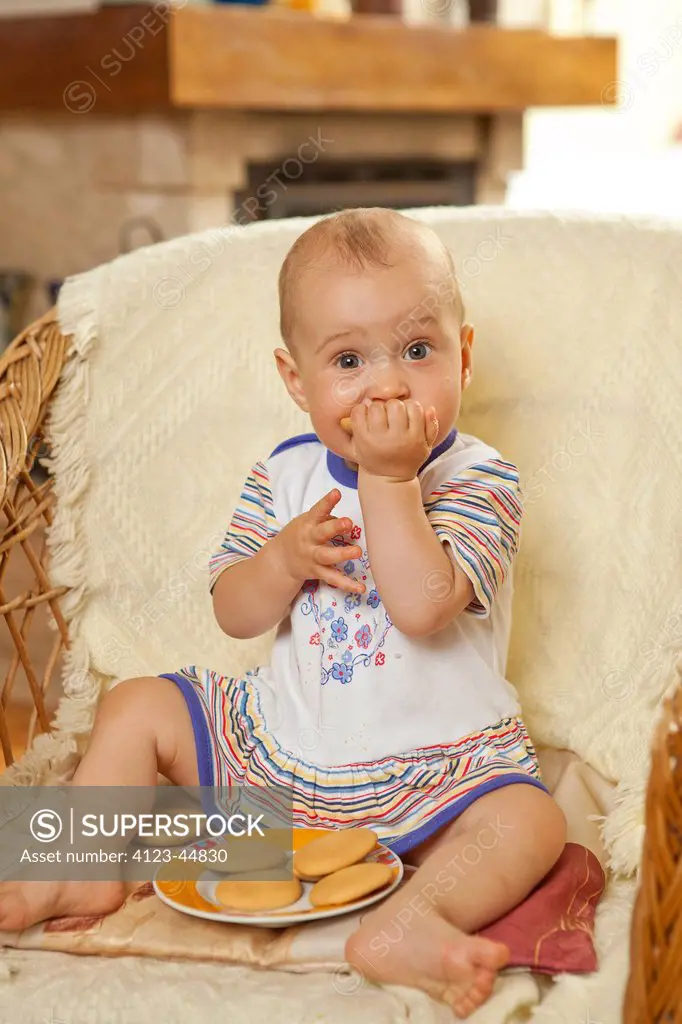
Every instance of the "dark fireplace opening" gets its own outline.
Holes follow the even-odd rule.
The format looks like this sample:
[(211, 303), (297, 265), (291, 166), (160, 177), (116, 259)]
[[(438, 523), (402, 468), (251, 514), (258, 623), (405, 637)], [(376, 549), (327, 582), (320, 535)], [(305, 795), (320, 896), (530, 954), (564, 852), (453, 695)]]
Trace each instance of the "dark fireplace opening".
[(431, 158), (402, 158), (381, 159), (367, 158), (324, 160), (304, 163), (296, 155), (273, 162), (255, 162), (247, 164), (247, 182), (245, 188), (235, 193), (235, 202), (240, 211), (240, 223), (297, 216), (311, 216), (327, 214), (349, 207), (383, 206), (395, 209), (444, 205), (474, 205), (477, 168), (475, 160), (463, 161), (442, 160)]

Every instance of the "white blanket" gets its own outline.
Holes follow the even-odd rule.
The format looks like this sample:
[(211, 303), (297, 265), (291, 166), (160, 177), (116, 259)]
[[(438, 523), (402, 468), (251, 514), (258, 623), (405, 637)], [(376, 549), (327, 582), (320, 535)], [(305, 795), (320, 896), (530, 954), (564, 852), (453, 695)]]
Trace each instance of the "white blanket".
[[(679, 543), (682, 361), (680, 357), (682, 225), (476, 209), (420, 211), (453, 250), (469, 317), (477, 328), (474, 383), (466, 395), (460, 427), (491, 443), (520, 466), (526, 493), (524, 536), (516, 571), (515, 621), (507, 674), (519, 689), (531, 735), (542, 745), (570, 748), (617, 786), (615, 807), (605, 823), (604, 836), (612, 868), (630, 875), (638, 864), (650, 735), (662, 693), (671, 685), (675, 647), (679, 648), (682, 553)], [(189, 662), (234, 674), (267, 658), (270, 636), (249, 644), (227, 639), (213, 621), (205, 565), (227, 523), (247, 469), (282, 439), (309, 426), (289, 399), (274, 369), (272, 350), (277, 344), (276, 273), (285, 251), (308, 221), (297, 220), (205, 233), (138, 251), (66, 283), (59, 304), (61, 329), (73, 333), (77, 356), (66, 366), (51, 420), (58, 507), (50, 537), (54, 583), (73, 587), (64, 607), (73, 639), (55, 737), (43, 739), (12, 778), (29, 781), (49, 757), (54, 765), (88, 734), (101, 682), (170, 670)], [(575, 1022), (578, 1008), (598, 1020), (615, 1021), (625, 975), (628, 903), (633, 883), (616, 883), (599, 916), (604, 977), (563, 979), (532, 1019)], [(508, 1014), (538, 994), (509, 996)], [(609, 973), (609, 956), (620, 965)]]

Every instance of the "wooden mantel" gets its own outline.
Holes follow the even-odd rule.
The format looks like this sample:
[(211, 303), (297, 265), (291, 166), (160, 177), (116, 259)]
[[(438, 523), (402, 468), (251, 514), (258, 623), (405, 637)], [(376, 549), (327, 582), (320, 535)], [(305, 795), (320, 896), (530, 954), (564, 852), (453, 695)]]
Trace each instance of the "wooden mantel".
[(463, 31), (447, 27), (409, 26), (394, 18), (360, 16), (345, 21), (325, 20), (291, 12), (255, 12), (245, 9), (221, 10), (183, 8), (171, 31), (172, 98), (178, 106), (305, 109), (408, 111), (432, 112), (520, 110), (531, 106), (598, 104), (605, 86), (615, 78), (615, 47), (612, 40), (601, 38), (561, 38), (530, 31), (509, 32), (482, 25)]
[(599, 37), (554, 37), (537, 31), (508, 31), (482, 25), (463, 30), (445, 27), (411, 26), (389, 17), (356, 16), (345, 21), (317, 18), (305, 13), (246, 6), (184, 7), (164, 17), (156, 4), (105, 7), (93, 14), (0, 20), (0, 110), (124, 114), (150, 111), (208, 109), (268, 111), (332, 111), (402, 113), (497, 113), (521, 111), (528, 107), (615, 104), (612, 86), (616, 78), (616, 39)]

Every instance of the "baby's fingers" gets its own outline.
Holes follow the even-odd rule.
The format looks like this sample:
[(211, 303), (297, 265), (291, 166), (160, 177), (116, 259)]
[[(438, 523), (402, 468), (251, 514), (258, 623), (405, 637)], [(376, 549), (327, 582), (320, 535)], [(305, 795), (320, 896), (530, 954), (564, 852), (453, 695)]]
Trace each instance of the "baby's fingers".
[(342, 518), (338, 519), (333, 517), (327, 521), (316, 525), (313, 531), (313, 539), (316, 544), (323, 544), (337, 536), (343, 535), (349, 532), (353, 526), (352, 521), (348, 518)]
[(439, 429), (439, 424), (435, 408), (431, 406), (426, 412), (425, 416), (426, 434), (427, 444), (431, 447), (434, 445), (438, 435)]
[(334, 488), (320, 499), (309, 509), (307, 514), (315, 521), (319, 522), (323, 521), (330, 515), (333, 508), (341, 499), (341, 492), (336, 488)]
[(350, 593), (364, 593), (366, 588), (364, 583), (355, 580), (332, 568), (320, 568), (317, 578), (337, 588)]
[(362, 554), (361, 548), (357, 546), (347, 545), (331, 546), (327, 545), (320, 545), (315, 549), (314, 556), (315, 563), (324, 566), (328, 566), (351, 560), (359, 559)]
[(423, 408), (420, 402), (409, 398), (404, 404), (407, 419), (409, 427), (418, 426), (423, 423)]

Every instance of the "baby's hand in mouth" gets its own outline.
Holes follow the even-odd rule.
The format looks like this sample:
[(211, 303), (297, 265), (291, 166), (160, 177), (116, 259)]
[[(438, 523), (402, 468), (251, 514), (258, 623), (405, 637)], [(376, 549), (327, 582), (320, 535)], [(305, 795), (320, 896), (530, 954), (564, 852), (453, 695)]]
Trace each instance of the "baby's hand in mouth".
[(354, 450), (354, 457), (360, 468), (371, 475), (384, 477), (394, 480), (409, 480), (414, 478), (422, 464), (427, 460), (438, 434), (438, 422), (434, 408), (430, 407), (425, 411), (419, 402), (409, 399), (405, 401), (391, 399), (386, 402), (379, 400), (361, 403), (354, 407), (350, 416), (340, 419), (340, 425), (351, 437)]

